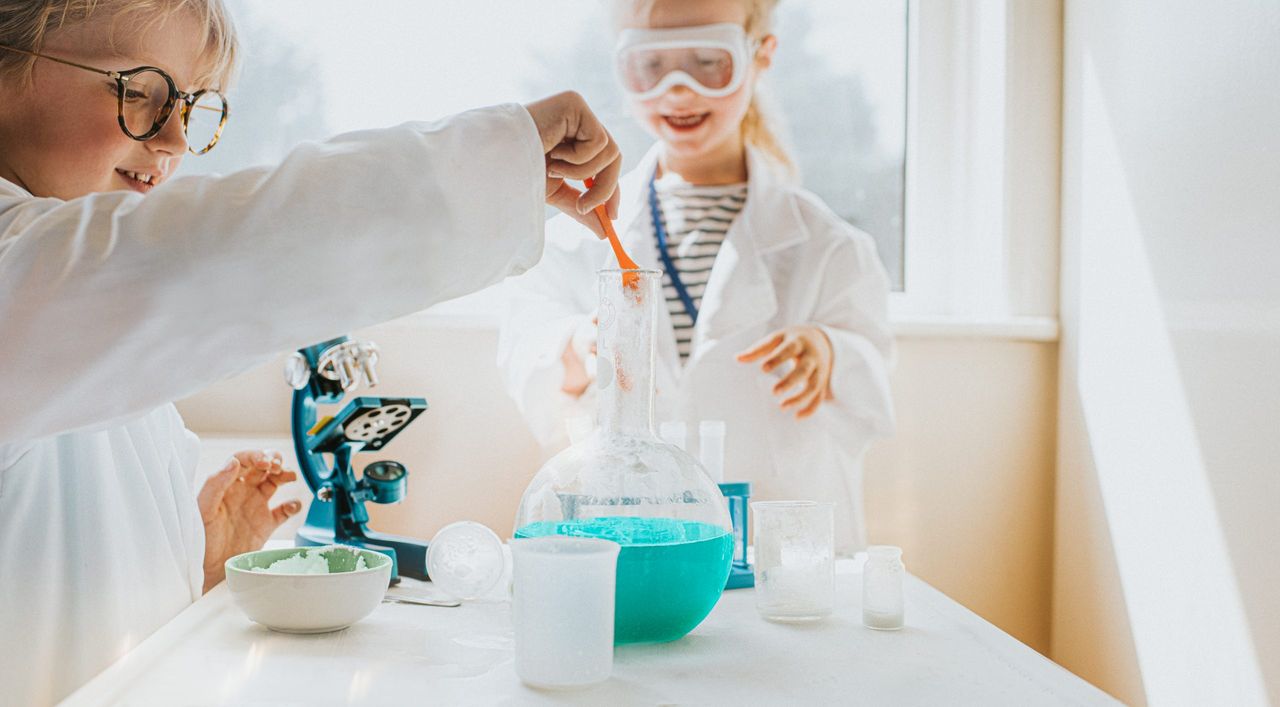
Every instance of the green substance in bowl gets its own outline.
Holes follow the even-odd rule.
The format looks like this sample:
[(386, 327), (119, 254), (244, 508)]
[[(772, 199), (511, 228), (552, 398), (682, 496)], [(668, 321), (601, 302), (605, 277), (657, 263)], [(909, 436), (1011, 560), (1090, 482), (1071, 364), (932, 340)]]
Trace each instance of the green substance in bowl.
[(250, 553), (233, 559), (229, 564), (235, 569), (266, 574), (299, 575), (332, 574), (362, 571), (379, 567), (390, 559), (380, 553), (342, 546), (327, 546), (312, 548), (287, 548)]

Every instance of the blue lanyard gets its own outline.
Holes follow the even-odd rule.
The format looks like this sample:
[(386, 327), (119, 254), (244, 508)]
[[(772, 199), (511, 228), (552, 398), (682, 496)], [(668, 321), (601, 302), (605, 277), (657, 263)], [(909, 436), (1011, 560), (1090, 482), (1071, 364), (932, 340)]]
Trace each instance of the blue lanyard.
[(661, 216), (655, 183), (656, 174), (649, 179), (648, 190), (648, 196), (651, 218), (657, 241), (659, 254), (667, 274), (693, 323), (696, 324), (698, 316), (698, 309), (683, 282), (676, 267), (669, 254), (667, 243), (667, 234)]

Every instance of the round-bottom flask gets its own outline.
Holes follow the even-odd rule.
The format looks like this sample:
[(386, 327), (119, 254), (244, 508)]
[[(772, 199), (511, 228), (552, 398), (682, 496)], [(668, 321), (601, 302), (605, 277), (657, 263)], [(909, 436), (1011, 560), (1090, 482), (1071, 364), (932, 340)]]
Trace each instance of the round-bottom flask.
[(604, 538), (621, 544), (616, 570), (615, 643), (661, 642), (679, 639), (698, 625), (714, 607), (725, 586), (734, 550), (732, 527), (723, 495), (697, 460), (678, 447), (663, 442), (655, 432), (653, 421), (656, 307), (660, 297), (661, 272), (648, 270), (632, 271), (639, 274), (638, 287), (624, 285), (622, 269), (599, 272), (600, 304), (598, 318), (597, 428), (590, 436), (548, 460), (526, 489), (516, 518), (516, 538), (556, 535)]

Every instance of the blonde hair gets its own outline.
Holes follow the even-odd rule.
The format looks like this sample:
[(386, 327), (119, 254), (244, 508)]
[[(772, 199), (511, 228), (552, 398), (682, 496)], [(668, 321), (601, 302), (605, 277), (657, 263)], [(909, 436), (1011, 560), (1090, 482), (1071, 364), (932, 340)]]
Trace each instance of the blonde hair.
[[(114, 48), (117, 26), (132, 16), (141, 16), (140, 22), (123, 27), (126, 33), (145, 31), (180, 11), (192, 11), (204, 29), (204, 38), (200, 50), (204, 70), (199, 76), (189, 77), (197, 86), (225, 91), (234, 80), (239, 56), (239, 45), (234, 26), (222, 0), (0, 0), (0, 44), (33, 52), (41, 51), (46, 38), (50, 32), (86, 21), (103, 12), (111, 17), (108, 40)], [(30, 80), (36, 58), (18, 53), (0, 51), (0, 75), (18, 76), (24, 81)]]
[[(743, 118), (741, 126), (744, 141), (756, 148), (776, 162), (788, 172), (794, 173), (795, 165), (784, 145), (775, 132), (773, 126), (775, 121), (770, 118), (770, 111), (766, 109), (758, 87), (753, 93), (746, 113)], [(747, 36), (753, 40), (758, 41), (772, 33), (772, 16), (779, 0), (746, 0), (747, 14), (744, 26)]]

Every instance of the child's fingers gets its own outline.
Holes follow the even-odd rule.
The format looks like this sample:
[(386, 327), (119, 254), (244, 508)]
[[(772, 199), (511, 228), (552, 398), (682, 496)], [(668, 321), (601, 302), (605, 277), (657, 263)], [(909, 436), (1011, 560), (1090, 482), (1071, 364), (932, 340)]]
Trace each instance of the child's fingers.
[(547, 175), (553, 178), (581, 180), (594, 176), (603, 165), (578, 165), (562, 160), (547, 160)]
[(244, 477), (250, 485), (257, 485), (263, 477), (279, 465), (280, 453), (272, 450), (246, 450), (238, 452), (233, 455), (239, 462), (242, 468)]
[(236, 452), (232, 455), (245, 470), (252, 468), (261, 457), (261, 450), (242, 450)]
[(824, 396), (819, 395), (814, 397), (812, 401), (804, 408), (799, 411), (796, 415), (797, 419), (805, 419), (811, 416), (820, 408), (824, 401)]
[(796, 415), (797, 419), (805, 419), (813, 415), (824, 403), (832, 398), (831, 392), (827, 381), (821, 380), (821, 376), (815, 374), (813, 381), (814, 387), (814, 394), (811, 400), (800, 408)]
[(247, 487), (251, 488), (255, 488), (259, 486), (279, 472), (271, 467), (257, 467), (247, 471), (243, 476), (243, 480)]
[(763, 371), (770, 372), (786, 361), (793, 358), (799, 358), (803, 351), (803, 344), (798, 338), (787, 342), (773, 352), (771, 356), (765, 360), (761, 367)]
[(592, 111), (580, 94), (566, 92), (525, 105), (539, 131), (544, 153), (555, 159), (560, 159), (580, 164), (594, 157), (597, 153), (611, 150), (617, 154), (617, 146), (605, 126)]
[(772, 351), (783, 341), (784, 335), (780, 332), (769, 335), (752, 345), (748, 350), (737, 355), (737, 360), (744, 363), (751, 362), (760, 358)]
[(275, 493), (278, 488), (296, 480), (299, 477), (295, 471), (280, 471), (270, 475), (257, 486), (258, 490), (264, 495), (269, 497)]
[(606, 165), (595, 176), (595, 186), (578, 202), (577, 211), (581, 214), (587, 214), (597, 206), (604, 205), (611, 216), (617, 216), (617, 183), (620, 175), (621, 159), (620, 150), (608, 131), (579, 94), (565, 92), (547, 98), (529, 103), (525, 107), (537, 128), (544, 152), (550, 159), (577, 164), (588, 163), (604, 152)]
[(273, 523), (277, 527), (290, 517), (298, 513), (301, 509), (301, 502), (294, 500), (280, 505), (273, 509), (271, 513)]
[(546, 153), (549, 159), (577, 164), (584, 163), (605, 150), (611, 142), (609, 135), (603, 130), (587, 132), (581, 131), (576, 135), (561, 142)]
[(784, 410), (799, 407), (804, 407), (818, 391), (816, 381), (812, 376), (804, 381), (804, 384), (798, 392), (782, 401), (780, 407)]
[[(621, 189), (615, 189), (606, 202), (606, 211), (610, 219), (615, 220), (619, 218)], [(620, 170), (622, 162), (618, 161), (618, 169)]]
[(264, 460), (250, 468), (244, 470), (242, 477), (245, 483), (250, 487), (255, 487), (262, 483), (266, 478), (272, 474), (272, 468), (268, 462)]
[(810, 380), (802, 392), (783, 402), (782, 407), (783, 411), (798, 410), (797, 418), (801, 420), (814, 412), (822, 401), (821, 389), (814, 380)]
[(593, 183), (579, 198), (577, 207), (580, 213), (588, 214), (598, 206), (606, 205), (606, 213), (611, 219), (616, 218), (617, 213), (618, 193), (617, 183), (620, 177), (621, 161), (620, 156), (615, 156), (613, 160), (607, 164), (593, 175)]
[(553, 177), (568, 178), (582, 180), (595, 177), (602, 172), (621, 155), (617, 146), (611, 142), (607, 148), (581, 162), (577, 162), (557, 158), (554, 149), (548, 157), (547, 162), (548, 174)]
[(233, 455), (223, 468), (208, 478), (198, 494), (198, 505), (202, 511), (216, 507), (222, 500), (228, 488), (240, 478), (241, 466), (239, 460)]
[(797, 362), (793, 369), (776, 384), (772, 391), (774, 395), (778, 395), (790, 389), (802, 381), (809, 379), (813, 377), (817, 367), (811, 359), (805, 358)]
[(583, 214), (578, 211), (579, 192), (566, 182), (561, 181), (559, 186), (547, 196), (546, 203), (571, 217), (592, 231), (598, 239), (605, 239), (606, 235), (596, 215), (590, 212)]
[(548, 173), (546, 181), (546, 203), (555, 207), (563, 209), (558, 202), (563, 202), (571, 197), (570, 203), (575, 203), (580, 192), (562, 178), (552, 177)]
[(616, 143), (606, 129), (598, 123), (592, 125), (579, 125), (572, 134), (566, 134), (565, 138), (546, 153), (549, 159), (580, 165), (589, 162), (601, 154), (605, 155), (605, 163), (620, 156), (620, 151)]

